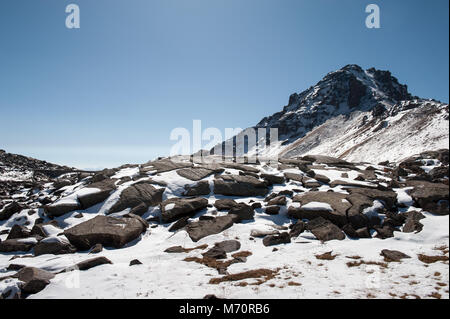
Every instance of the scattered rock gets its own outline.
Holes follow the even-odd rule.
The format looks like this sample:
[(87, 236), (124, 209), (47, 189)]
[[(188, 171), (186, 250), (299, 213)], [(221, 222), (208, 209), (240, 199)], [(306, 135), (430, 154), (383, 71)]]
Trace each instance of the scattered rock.
[(216, 243), (215, 242), (215, 247), (222, 249), (227, 253), (232, 253), (230, 252), (238, 251), (241, 247), (241, 245), (239, 241), (235, 240), (228, 240)]
[(131, 261), (130, 262), (129, 266), (140, 265), (142, 265), (142, 261), (141, 263), (138, 259), (135, 259)]
[(81, 271), (89, 270), (90, 269), (101, 265), (108, 264), (112, 264), (112, 263), (108, 258), (104, 257), (94, 257), (96, 258), (89, 259), (81, 262), (77, 264), (75, 268), (79, 269)]
[(272, 246), (282, 244), (286, 244), (291, 242), (291, 238), (287, 232), (284, 232), (277, 235), (272, 235), (266, 236), (263, 240), (264, 247), (265, 246)]
[(383, 256), (386, 262), (400, 262), (402, 258), (403, 259), (407, 258), (411, 258), (411, 257), (399, 251), (393, 250), (389, 250), (385, 249), (383, 250), (382, 250), (380, 255)]

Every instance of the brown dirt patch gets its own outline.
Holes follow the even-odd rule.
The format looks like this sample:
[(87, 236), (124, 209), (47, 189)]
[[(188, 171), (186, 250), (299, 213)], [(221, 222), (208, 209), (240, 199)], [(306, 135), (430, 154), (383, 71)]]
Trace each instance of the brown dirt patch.
[(445, 256), (430, 256), (422, 254), (418, 254), (418, 259), (424, 263), (429, 264), (434, 263), (440, 261), (449, 261), (449, 257)]
[(238, 281), (246, 279), (264, 279), (262, 283), (272, 279), (278, 274), (279, 270), (263, 269), (255, 269), (257, 270), (253, 270), (235, 274), (229, 275), (224, 276), (220, 278), (213, 278), (208, 282), (211, 284), (219, 284), (223, 282), (229, 282)]
[(249, 251), (243, 251), (236, 253), (231, 256), (234, 258), (245, 258), (250, 256), (253, 254)]
[(387, 268), (389, 264), (382, 262), (367, 261), (361, 260), (361, 261), (347, 262), (347, 265), (349, 268), (354, 267), (358, 267), (364, 264), (365, 265), (375, 265), (379, 266), (383, 268)]

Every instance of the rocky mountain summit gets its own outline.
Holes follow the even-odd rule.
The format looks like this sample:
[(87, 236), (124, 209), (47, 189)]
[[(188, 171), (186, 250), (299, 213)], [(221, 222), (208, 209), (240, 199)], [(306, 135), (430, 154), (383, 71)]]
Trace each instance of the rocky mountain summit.
[[(398, 161), (430, 149), (447, 148), (449, 141), (449, 105), (438, 101), (422, 99), (410, 94), (406, 85), (402, 85), (389, 71), (382, 71), (371, 68), (365, 71), (357, 65), (348, 65), (339, 70), (328, 74), (314, 86), (299, 94), (295, 93), (290, 96), (288, 105), (279, 112), (264, 118), (253, 128), (278, 128), (278, 142), (268, 147), (243, 147), (249, 155), (259, 154), (261, 156), (277, 155), (285, 158), (315, 154), (331, 156), (353, 161), (379, 162), (387, 160)], [(245, 131), (235, 137), (235, 143), (244, 143)], [(265, 137), (258, 137), (259, 142)]]
[[(140, 165), (129, 165), (94, 173), (70, 172), (48, 180), (39, 190), (26, 185), (2, 198), (0, 213), (0, 288), (2, 298), (103, 297), (201, 297), (213, 294), (222, 298), (256, 295), (275, 299), (281, 291), (287, 296), (364, 297), (448, 297), (449, 150), (422, 152), (399, 163), (389, 162), (369, 164), (320, 155), (313, 155), (280, 159), (278, 163), (241, 164), (239, 159), (224, 161), (218, 156), (204, 157), (201, 163), (193, 162), (193, 157), (163, 158)], [(367, 275), (377, 272), (378, 286), (367, 285)], [(76, 288), (67, 286), (67, 279), (75, 274)], [(421, 285), (419, 289), (405, 280), (413, 276)]]

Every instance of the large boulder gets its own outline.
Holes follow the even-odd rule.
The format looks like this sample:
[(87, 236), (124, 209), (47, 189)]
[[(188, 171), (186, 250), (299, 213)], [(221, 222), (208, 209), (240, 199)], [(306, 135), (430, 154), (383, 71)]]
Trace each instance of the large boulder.
[(241, 245), (239, 241), (235, 240), (228, 240), (224, 241), (215, 243), (215, 247), (222, 249), (227, 253), (232, 253), (230, 252), (238, 251), (241, 247)]
[(269, 235), (263, 238), (263, 245), (267, 247), (267, 246), (271, 246), (276, 245), (289, 243), (291, 242), (291, 238), (289, 234), (286, 232), (281, 233), (276, 235)]
[(86, 221), (64, 231), (64, 235), (67, 237), (71, 244), (81, 250), (87, 250), (96, 244), (102, 244), (103, 246), (110, 247), (120, 248), (129, 242), (137, 238), (148, 228), (148, 224), (140, 218), (136, 216), (120, 218), (117, 218), (105, 216), (97, 216), (94, 218)]
[(23, 226), (16, 224), (11, 228), (11, 229), (8, 235), (7, 240), (14, 239), (20, 239), (27, 238), (31, 236), (31, 231), (24, 226)]
[(147, 208), (155, 206), (162, 202), (162, 196), (166, 188), (156, 188), (147, 182), (140, 182), (135, 184), (134, 184), (122, 191), (119, 200), (109, 209), (109, 214), (122, 211), (128, 208), (132, 209), (141, 205), (145, 205)]
[(112, 191), (116, 189), (115, 182), (111, 179), (108, 178), (101, 181), (91, 184), (86, 188), (85, 187), (85, 192), (81, 192), (78, 196), (78, 200), (81, 206), (81, 209), (86, 209), (102, 202), (106, 200), (110, 195)]
[(33, 267), (25, 267), (20, 270), (15, 276), (24, 283), (21, 287), (22, 291), (27, 294), (34, 294), (39, 292), (43, 290), (50, 282), (55, 276), (53, 273), (37, 268)]
[(193, 198), (175, 198), (169, 199), (161, 203), (161, 214), (163, 222), (167, 222), (166, 223), (175, 221), (183, 217), (190, 216), (194, 216), (196, 212), (197, 212), (206, 208), (208, 204), (208, 200), (204, 198), (198, 197)]
[(58, 237), (52, 237), (46, 238), (39, 242), (34, 248), (34, 256), (38, 256), (46, 254), (55, 254), (53, 255), (67, 254), (76, 253), (76, 248), (66, 239), (62, 235)]
[(403, 232), (408, 233), (414, 232), (418, 232), (422, 231), (423, 227), (423, 225), (420, 221), (420, 220), (425, 218), (425, 216), (419, 212), (415, 211), (411, 211), (407, 213), (407, 217), (405, 221), (405, 223), (403, 227)]
[(210, 189), (210, 185), (208, 181), (201, 181), (196, 184), (191, 186), (187, 185), (183, 188), (185, 188), (185, 192), (182, 194), (185, 196), (196, 196), (209, 195), (211, 191)]
[(186, 226), (186, 230), (192, 240), (196, 242), (205, 237), (212, 235), (217, 234), (231, 227), (237, 219), (236, 215), (228, 215), (226, 216), (220, 216), (216, 218), (207, 220), (200, 220), (196, 222), (193, 222)]
[(231, 214), (237, 216), (237, 221), (240, 222), (246, 220), (250, 220), (254, 218), (254, 211), (253, 207), (248, 205), (244, 203), (239, 203), (238, 205), (230, 209), (229, 214)]
[(223, 175), (218, 179), (214, 179), (214, 193), (217, 194), (229, 196), (265, 196), (268, 192), (268, 187), (267, 182), (263, 181), (251, 176), (229, 175)]
[(432, 183), (424, 181), (408, 181), (406, 186), (410, 186), (415, 187), (410, 191), (410, 195), (418, 206), (422, 208), (426, 211), (439, 215), (449, 215), (449, 185), (438, 183)]
[(269, 185), (278, 184), (282, 184), (286, 181), (285, 180), (284, 176), (280, 176), (268, 174), (261, 174), (261, 178), (263, 178), (268, 184)]
[(215, 201), (214, 206), (217, 210), (229, 210), (239, 205), (237, 202), (231, 199), (220, 199)]
[(393, 191), (382, 191), (377, 189), (367, 188), (362, 187), (360, 188), (352, 188), (346, 189), (351, 195), (356, 194), (364, 195), (372, 200), (379, 200), (383, 201), (386, 207), (386, 208), (390, 209), (394, 208), (397, 202), (397, 193)]
[(5, 240), (0, 242), (0, 252), (16, 252), (20, 251), (23, 252), (27, 252), (33, 248), (37, 243), (38, 242), (36, 238), (30, 237), (31, 238), (19, 239), (13, 239)]
[(328, 220), (321, 217), (319, 217), (310, 221), (306, 226), (307, 229), (312, 232), (317, 239), (323, 241), (323, 242), (333, 240), (345, 240), (345, 235), (340, 228), (335, 225)]
[(19, 212), (24, 209), (24, 207), (16, 202), (15, 201), (5, 206), (1, 212), (0, 210), (0, 221), (6, 220), (10, 218), (13, 215)]
[(301, 203), (301, 207), (289, 207), (288, 212), (289, 216), (293, 218), (313, 220), (318, 217), (322, 217), (340, 226), (347, 224), (347, 210), (352, 206), (346, 199), (347, 195), (333, 192), (309, 192), (307, 193), (301, 194), (294, 196), (293, 201)]

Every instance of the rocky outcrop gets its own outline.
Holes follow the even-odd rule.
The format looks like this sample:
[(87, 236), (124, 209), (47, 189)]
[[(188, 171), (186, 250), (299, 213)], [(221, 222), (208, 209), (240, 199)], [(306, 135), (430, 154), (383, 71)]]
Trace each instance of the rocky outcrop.
[(94, 218), (86, 221), (64, 231), (64, 235), (67, 237), (71, 244), (81, 250), (87, 250), (97, 244), (101, 244), (106, 247), (120, 248), (131, 241), (136, 239), (148, 228), (148, 224), (144, 221), (136, 216), (132, 217), (117, 218), (105, 216), (97, 216)]

